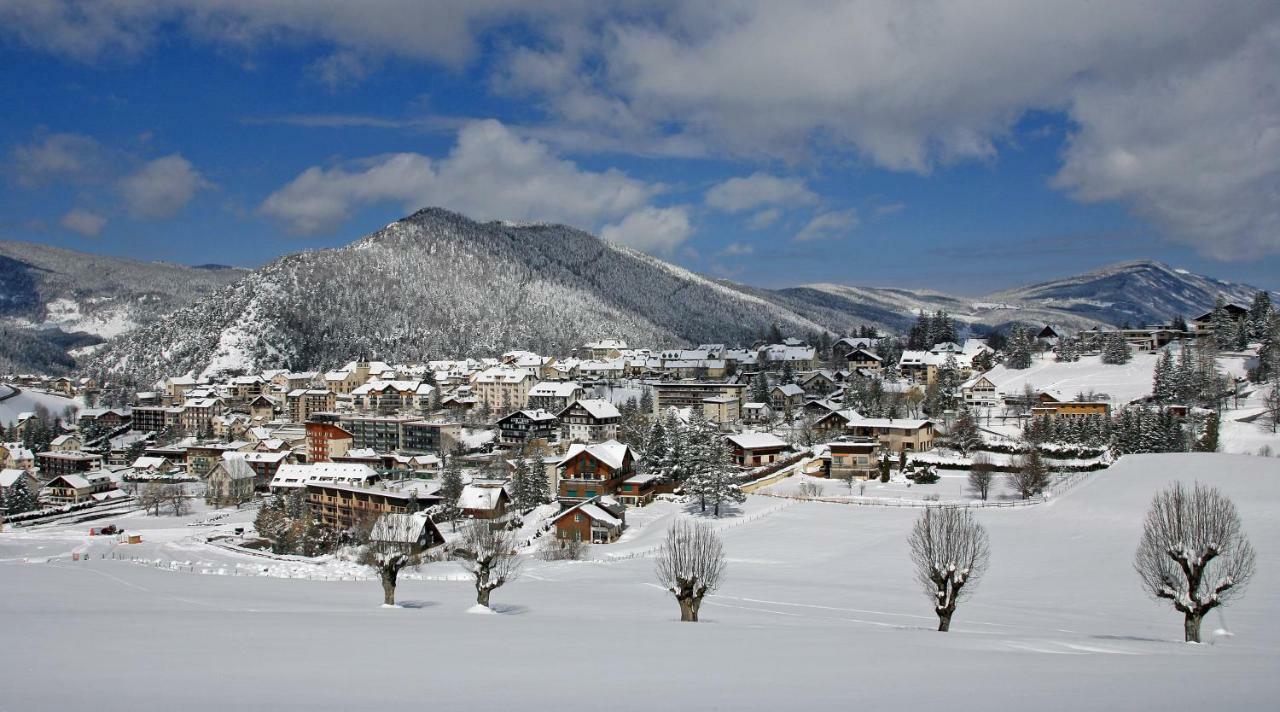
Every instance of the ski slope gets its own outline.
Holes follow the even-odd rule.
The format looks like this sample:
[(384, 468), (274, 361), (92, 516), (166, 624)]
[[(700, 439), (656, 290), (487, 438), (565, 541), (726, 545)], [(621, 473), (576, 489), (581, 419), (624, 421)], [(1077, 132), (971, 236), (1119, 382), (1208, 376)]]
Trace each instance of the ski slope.
[[(377, 583), (181, 573), (112, 560), (70, 561), (61, 552), (105, 553), (112, 543), (86, 540), (80, 530), (36, 529), (0, 534), (0, 708), (9, 710), (80, 709), (106, 710), (373, 709), (409, 705), (449, 709), (774, 710), (803, 705), (812, 709), (1087, 710), (1270, 708), (1280, 691), (1280, 552), (1280, 485), (1275, 459), (1213, 454), (1129, 456), (1045, 506), (978, 511), (991, 536), (992, 566), (944, 635), (912, 578), (904, 537), (918, 510), (750, 498), (739, 516), (720, 521), (729, 563), (725, 585), (703, 605), (703, 624), (680, 624), (675, 604), (653, 584), (652, 560), (641, 557), (605, 562), (609, 547), (593, 547), (594, 562), (526, 562), (522, 578), (494, 593), (501, 615), (468, 615), (474, 592), (455, 564), (434, 564), (400, 586), (401, 609), (381, 609)], [(1130, 564), (1144, 512), (1154, 490), (1173, 479), (1212, 481), (1234, 497), (1259, 557), (1257, 577), (1237, 605), (1206, 620), (1206, 645), (1184, 645), (1180, 617), (1145, 597)], [(147, 519), (147, 556), (251, 567), (249, 558), (205, 546), (201, 528)], [(638, 530), (618, 549), (636, 552), (658, 540), (675, 504), (634, 518)]]

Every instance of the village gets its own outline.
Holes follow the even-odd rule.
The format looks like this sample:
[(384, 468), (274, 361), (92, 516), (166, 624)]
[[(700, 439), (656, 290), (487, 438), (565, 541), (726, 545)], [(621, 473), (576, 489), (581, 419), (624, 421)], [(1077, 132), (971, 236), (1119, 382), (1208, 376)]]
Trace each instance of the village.
[(415, 552), (448, 552), (462, 522), (511, 533), (513, 545), (547, 558), (581, 558), (586, 545), (609, 546), (655, 501), (718, 517), (736, 514), (748, 494), (855, 502), (949, 502), (998, 507), (1034, 503), (1129, 452), (1218, 451), (1237, 432), (1248, 454), (1272, 454), (1266, 435), (1274, 431), (1278, 404), (1266, 370), (1275, 356), (1265, 328), (1275, 319), (1264, 292), (1253, 306), (1225, 304), (1186, 323), (1146, 328), (1071, 333), (1051, 325), (983, 338), (957, 338), (957, 326), (946, 313), (921, 314), (910, 334), (766, 338), (745, 348), (706, 343), (690, 349), (649, 350), (608, 338), (586, 343), (573, 354), (554, 356), (515, 350), (492, 358), (397, 364), (362, 358), (326, 371), (172, 376), (119, 405), (102, 405), (103, 385), (80, 379), (14, 375), (9, 386), (67, 397), (65, 412), (23, 412), (6, 425), (0, 491), (8, 528), (81, 521), (109, 524), (112, 516), (141, 511), (156, 516), (222, 510), (259, 512), (255, 526), (242, 526), (221, 544), (284, 555), (325, 555), (395, 526), (414, 530), (401, 536)]

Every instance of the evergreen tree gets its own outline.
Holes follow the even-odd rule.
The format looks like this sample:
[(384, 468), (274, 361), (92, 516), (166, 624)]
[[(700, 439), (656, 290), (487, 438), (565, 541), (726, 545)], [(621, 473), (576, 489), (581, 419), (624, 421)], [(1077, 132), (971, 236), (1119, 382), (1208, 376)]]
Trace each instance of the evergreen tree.
[(1128, 363), (1132, 356), (1132, 351), (1127, 341), (1120, 332), (1110, 332), (1105, 337), (1101, 357), (1102, 363), (1112, 365), (1122, 365)]
[(1193, 449), (1199, 452), (1216, 452), (1219, 448), (1220, 415), (1217, 410), (1213, 410), (1206, 420), (1204, 432), (1202, 436), (1197, 440)]
[(932, 343), (927, 343), (932, 335), (932, 319), (926, 312), (922, 311), (918, 313), (916, 321), (911, 328), (908, 334), (906, 349), (911, 350), (926, 350), (932, 347)]
[(15, 515), (35, 510), (38, 506), (37, 496), (28, 488), (25, 478), (19, 478), (8, 490), (4, 500), (0, 505), (8, 515)]
[(955, 449), (964, 454), (977, 450), (982, 444), (981, 434), (972, 413), (967, 407), (963, 407), (960, 411), (950, 430), (950, 442)]
[(464, 487), (461, 465), (456, 455), (451, 455), (446, 462), (442, 476), (440, 492), (441, 500), (439, 512), (441, 521), (454, 521), (461, 516), (461, 511), (458, 506), (458, 502)]
[(1176, 396), (1174, 379), (1175, 369), (1172, 352), (1166, 349), (1161, 354), (1154, 370), (1152, 394), (1157, 403), (1167, 403), (1173, 401)]
[(1021, 326), (1014, 326), (1010, 331), (1006, 348), (1008, 353), (1004, 364), (1011, 369), (1025, 369), (1030, 367), (1032, 356), (1033, 342), (1030, 332)]
[(720, 516), (725, 505), (731, 503), (743, 503), (746, 497), (730, 469), (731, 457), (729, 446), (719, 434), (713, 434), (703, 447), (700, 465), (702, 469), (699, 492), (703, 502), (712, 506), (714, 516)]
[(1247, 319), (1248, 325), (1248, 339), (1261, 340), (1266, 332), (1273, 313), (1273, 307), (1269, 293), (1265, 291), (1257, 291), (1254, 296)]
[(769, 389), (770, 389), (767, 377), (765, 373), (761, 370), (752, 380), (750, 386), (750, 402), (765, 403), (770, 403)]

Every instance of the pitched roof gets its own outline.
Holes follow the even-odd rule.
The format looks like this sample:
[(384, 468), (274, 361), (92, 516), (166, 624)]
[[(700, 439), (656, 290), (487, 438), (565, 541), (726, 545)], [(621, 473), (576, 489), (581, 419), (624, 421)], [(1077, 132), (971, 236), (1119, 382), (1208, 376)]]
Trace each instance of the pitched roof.
[(788, 443), (772, 433), (767, 433), (751, 431), (746, 431), (742, 433), (726, 436), (727, 440), (742, 449), (752, 449), (774, 447), (786, 447)]
[(563, 465), (584, 451), (612, 469), (621, 468), (630, 449), (627, 445), (611, 439), (603, 442), (586, 445), (576, 443), (572, 445), (558, 464)]
[(500, 486), (484, 486), (471, 484), (464, 486), (457, 505), (461, 509), (484, 510), (492, 510), (497, 508), (504, 494), (504, 489)]
[(560, 416), (575, 406), (581, 406), (591, 417), (599, 419), (616, 418), (620, 417), (620, 413), (616, 407), (608, 401), (603, 399), (585, 399), (577, 401), (561, 411)]

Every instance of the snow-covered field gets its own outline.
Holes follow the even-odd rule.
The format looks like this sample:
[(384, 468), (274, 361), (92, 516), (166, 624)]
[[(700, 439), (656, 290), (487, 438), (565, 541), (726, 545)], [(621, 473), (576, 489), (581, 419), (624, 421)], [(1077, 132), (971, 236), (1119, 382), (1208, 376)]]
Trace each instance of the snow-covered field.
[(1103, 395), (1116, 406), (1150, 395), (1157, 357), (1154, 353), (1135, 352), (1129, 363), (1122, 365), (1102, 364), (1100, 356), (1085, 356), (1074, 362), (1057, 362), (1052, 354), (1037, 356), (1028, 369), (1012, 369), (999, 365), (984, 374), (1002, 394), (1016, 396), (1021, 394), (1026, 384), (1038, 391), (1050, 391), (1067, 400), (1073, 399), (1080, 393), (1094, 392)]
[[(207, 527), (137, 516), (119, 523), (145, 529), (141, 556), (191, 561), (192, 574), (108, 559), (72, 562), (71, 550), (97, 555), (131, 548), (83, 536), (83, 529), (32, 529), (0, 534), (0, 710), (73, 710), (377, 709), (410, 705), (454, 709), (783, 709), (801, 704), (812, 709), (1087, 710), (1270, 709), (1280, 692), (1280, 516), (1280, 486), (1275, 459), (1212, 454), (1130, 456), (1045, 505), (977, 512), (991, 534), (992, 568), (958, 612), (951, 633), (941, 635), (910, 570), (904, 538), (918, 510), (851, 506), (751, 497), (737, 516), (720, 521), (730, 563), (724, 587), (703, 606), (703, 624), (680, 624), (675, 604), (654, 583), (652, 560), (642, 556), (681, 506), (664, 502), (631, 515), (634, 532), (617, 545), (591, 547), (592, 562), (526, 562), (521, 579), (498, 590), (493, 600), (503, 615), (469, 615), (474, 593), (455, 563), (433, 564), (400, 585), (401, 609), (380, 609), (380, 590), (372, 581), (311, 581), (268, 576), (200, 575), (201, 561), (249, 567), (255, 558), (202, 544)], [(1130, 563), (1152, 490), (1178, 478), (1211, 481), (1235, 498), (1259, 557), (1257, 577), (1237, 605), (1205, 621), (1212, 645), (1183, 645), (1180, 617), (1144, 596)], [(243, 511), (214, 526), (252, 517)], [(636, 555), (609, 561), (610, 550)]]
[[(20, 413), (34, 411), (37, 405), (43, 405), (56, 415), (60, 415), (67, 406), (81, 407), (82, 403), (76, 400), (49, 393), (24, 388), (17, 395), (0, 402), (0, 426), (6, 425), (16, 420)], [(0, 395), (11, 393), (12, 387), (7, 385), (0, 385)]]

